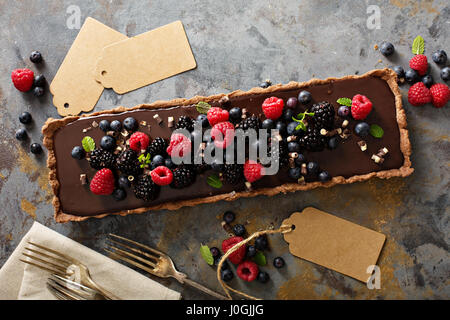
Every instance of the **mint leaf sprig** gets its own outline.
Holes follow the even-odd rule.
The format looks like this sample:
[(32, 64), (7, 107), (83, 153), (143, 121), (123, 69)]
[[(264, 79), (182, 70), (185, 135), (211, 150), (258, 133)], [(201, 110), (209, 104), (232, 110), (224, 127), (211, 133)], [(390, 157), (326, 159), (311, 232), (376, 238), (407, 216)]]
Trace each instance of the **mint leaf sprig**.
[(151, 162), (151, 158), (150, 153), (146, 153), (148, 154), (141, 154), (138, 158), (139, 163), (140, 161), (140, 166), (141, 168), (145, 168), (149, 166)]
[(352, 105), (352, 100), (350, 98), (346, 98), (345, 97), (337, 99), (337, 103), (340, 103), (338, 104), (346, 106), (351, 107)]
[(210, 265), (213, 265), (214, 263), (214, 259), (210, 251), (210, 248), (206, 245), (201, 245), (200, 250), (201, 255), (204, 260)]
[(310, 112), (306, 111), (302, 113), (300, 113), (296, 116), (298, 117), (292, 117), (293, 121), (298, 122), (297, 128), (296, 126), (295, 130), (300, 130), (306, 131), (306, 125), (304, 121), (307, 115), (312, 117), (316, 114), (314, 112)]
[(424, 45), (424, 40), (419, 34), (414, 40), (412, 46), (412, 53), (416, 55), (425, 53), (424, 52), (425, 44)]

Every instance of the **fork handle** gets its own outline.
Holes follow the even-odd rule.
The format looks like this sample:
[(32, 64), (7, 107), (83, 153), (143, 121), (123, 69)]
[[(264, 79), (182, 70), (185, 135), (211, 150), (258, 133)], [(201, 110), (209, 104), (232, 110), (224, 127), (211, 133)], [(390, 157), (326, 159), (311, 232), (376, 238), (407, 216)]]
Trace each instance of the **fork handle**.
[(214, 297), (221, 300), (229, 300), (229, 298), (218, 293), (188, 278), (184, 278), (183, 281), (183, 283), (185, 283), (189, 285)]

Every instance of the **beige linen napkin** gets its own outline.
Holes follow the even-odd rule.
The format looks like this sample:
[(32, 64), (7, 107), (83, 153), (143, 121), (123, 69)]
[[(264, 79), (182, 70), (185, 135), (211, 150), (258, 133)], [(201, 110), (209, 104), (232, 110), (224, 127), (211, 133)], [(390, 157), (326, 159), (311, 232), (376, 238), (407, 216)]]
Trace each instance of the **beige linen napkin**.
[(18, 260), (25, 257), (21, 253), (29, 240), (70, 255), (79, 260), (89, 267), (92, 278), (101, 286), (122, 299), (139, 300), (173, 300), (180, 299), (180, 293), (172, 290), (117, 262), (64, 236), (35, 221), (31, 228), (21, 241), (15, 250), (0, 270), (0, 300), (23, 299), (55, 299), (45, 286), (49, 273)]

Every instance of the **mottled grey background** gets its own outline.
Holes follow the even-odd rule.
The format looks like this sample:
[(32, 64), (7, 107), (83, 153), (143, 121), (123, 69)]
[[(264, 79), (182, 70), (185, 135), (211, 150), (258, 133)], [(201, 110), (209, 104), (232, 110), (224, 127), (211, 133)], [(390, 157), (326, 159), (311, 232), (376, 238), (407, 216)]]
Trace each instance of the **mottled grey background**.
[[(412, 161), (416, 173), (405, 179), (379, 180), (277, 196), (272, 198), (261, 197), (184, 208), (174, 212), (162, 211), (124, 217), (110, 217), (78, 223), (57, 224), (53, 221), (52, 194), (47, 182), (46, 156), (36, 157), (28, 152), (29, 142), (22, 144), (15, 140), (14, 133), (21, 125), (17, 118), (22, 111), (32, 112), (34, 123), (28, 128), (32, 141), (41, 141), (40, 128), (48, 117), (59, 117), (48, 93), (41, 100), (15, 90), (10, 80), (10, 70), (27, 66), (42, 73), (51, 81), (78, 31), (66, 28), (67, 8), (74, 4), (81, 8), (81, 22), (89, 15), (130, 37), (179, 19), (183, 22), (198, 65), (197, 69), (123, 95), (106, 89), (94, 110), (108, 109), (120, 105), (128, 107), (153, 100), (228, 92), (237, 89), (248, 90), (269, 77), (275, 83), (282, 83), (358, 73), (396, 64), (406, 65), (411, 56), (410, 47), (417, 34), (424, 36), (428, 58), (435, 49), (445, 49), (450, 55), (450, 7), (448, 1), (416, 1), (410, 0), (372, 1), (173, 1), (14, 1), (0, 0), (0, 117), (1, 121), (0, 142), (0, 267), (35, 220), (100, 252), (107, 233), (112, 232), (158, 247), (170, 254), (181, 271), (214, 289), (220, 290), (214, 270), (203, 261), (199, 253), (200, 243), (220, 246), (221, 240), (228, 235), (220, 227), (221, 214), (226, 210), (235, 210), (238, 222), (245, 223), (250, 232), (272, 225), (277, 225), (292, 212), (307, 206), (315, 206), (338, 216), (386, 234), (387, 240), (379, 262), (381, 269), (381, 290), (370, 290), (358, 281), (291, 256), (281, 236), (270, 236), (271, 249), (267, 254), (269, 261), (279, 255), (285, 257), (287, 267), (279, 271), (270, 265), (265, 268), (273, 279), (266, 285), (258, 283), (245, 284), (238, 279), (233, 280), (232, 286), (262, 298), (297, 299), (389, 299), (450, 298), (449, 221), (448, 197), (450, 164), (449, 107), (437, 110), (431, 106), (413, 107), (406, 102), (407, 85), (402, 88), (413, 150)], [(371, 30), (366, 27), (367, 7), (372, 3), (381, 8), (381, 29)], [(181, 291), (186, 299), (203, 299), (208, 297), (173, 281), (157, 279), (164, 284)], [(392, 41), (396, 48), (396, 54), (387, 60), (373, 47), (384, 40)], [(46, 63), (38, 67), (31, 64), (27, 57), (34, 49), (42, 52)], [(438, 67), (431, 61), (432, 75), (440, 81)]]

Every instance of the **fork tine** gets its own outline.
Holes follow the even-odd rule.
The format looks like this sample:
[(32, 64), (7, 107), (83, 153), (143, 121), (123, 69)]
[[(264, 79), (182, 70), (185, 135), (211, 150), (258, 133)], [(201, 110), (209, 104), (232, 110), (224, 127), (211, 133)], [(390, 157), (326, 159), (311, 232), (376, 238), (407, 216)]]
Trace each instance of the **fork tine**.
[[(109, 248), (119, 252), (119, 253), (123, 253), (121, 254), (128, 256), (146, 264), (154, 268), (156, 267), (156, 264), (150, 261), (139, 256), (133, 254), (129, 252), (113, 246), (109, 245)], [(134, 249), (137, 251), (139, 251), (140, 250)], [(128, 249), (132, 249), (134, 248), (130, 248)], [(142, 252), (138, 252), (140, 253)]]
[(111, 251), (105, 248), (104, 250), (109, 253), (112, 258), (116, 260), (121, 260), (126, 262), (130, 264), (143, 270), (152, 274), (155, 274), (154, 270), (151, 268), (126, 257), (116, 252)]
[(86, 298), (80, 295), (76, 292), (73, 290), (67, 288), (62, 285), (51, 278), (49, 278), (47, 282), (47, 286), (48, 286), (59, 292), (59, 293), (64, 295), (68, 297), (72, 300), (86, 300)]
[(64, 276), (65, 272), (63, 273), (59, 270), (48, 268), (44, 266), (34, 263), (33, 262), (21, 259), (18, 259), (21, 261), (28, 264), (32, 265), (41, 269), (47, 271), (51, 273), (55, 273), (61, 276)]
[[(107, 239), (107, 240), (120, 246), (125, 248), (142, 255), (147, 257), (155, 261), (156, 262), (158, 261), (159, 257), (153, 255), (136, 248), (134, 248), (123, 243), (116, 241), (112, 239)], [(106, 243), (106, 245), (109, 245), (110, 247), (114, 247), (110, 244)], [(118, 249), (117, 247), (116, 249)]]
[(38, 250), (33, 249), (28, 247), (25, 247), (26, 250), (33, 252), (47, 258), (52, 259), (58, 262), (63, 265), (63, 266), (67, 268), (67, 267), (71, 265), (72, 264), (67, 261), (53, 256), (52, 256)]
[(57, 299), (62, 300), (73, 300), (59, 291), (51, 286), (51, 285), (47, 283), (46, 286), (47, 288)]
[(40, 268), (45, 270), (49, 270), (49, 268), (45, 266), (45, 265), (53, 267), (52, 270), (56, 270), (60, 273), (65, 274), (67, 268), (65, 268), (59, 265), (55, 264), (51, 262), (23, 252), (22, 255), (23, 255), (31, 259), (39, 262), (43, 264), (44, 264), (44, 266), (33, 263), (30, 261), (24, 260), (20, 260), (26, 263), (32, 264), (32, 265), (40, 267)]
[(84, 294), (93, 295), (97, 294), (97, 292), (91, 288), (88, 287), (80, 283), (70, 280), (65, 277), (54, 274), (52, 274), (48, 280), (51, 280), (57, 283), (66, 288), (73, 290), (78, 293), (79, 291), (80, 295)]
[(29, 244), (33, 244), (32, 245), (47, 251), (55, 255), (56, 255), (65, 260), (71, 264), (76, 263), (78, 263), (79, 262), (71, 257), (59, 252), (41, 245), (35, 243), (30, 241), (28, 241)]
[(150, 247), (137, 242), (117, 235), (113, 234), (110, 233), (109, 236), (111, 236), (133, 244), (137, 246), (148, 250), (159, 256), (165, 256), (165, 254), (164, 253), (160, 251)]

